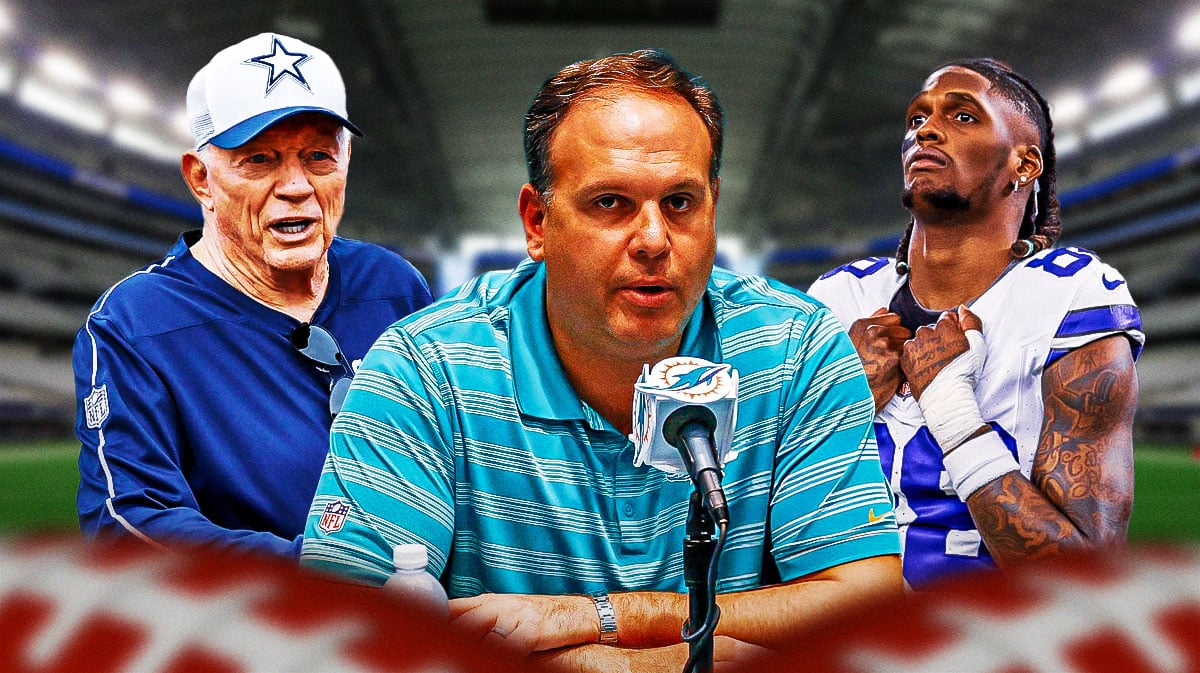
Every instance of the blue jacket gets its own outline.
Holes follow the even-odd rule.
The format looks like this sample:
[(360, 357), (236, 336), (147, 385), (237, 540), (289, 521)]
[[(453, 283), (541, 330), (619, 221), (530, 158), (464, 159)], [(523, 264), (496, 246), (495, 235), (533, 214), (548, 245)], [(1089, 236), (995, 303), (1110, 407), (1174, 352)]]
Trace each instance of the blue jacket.
[[(198, 232), (183, 235), (166, 257), (122, 279), (98, 300), (76, 338), (73, 355), (78, 403), (76, 433), (81, 443), (78, 506), (81, 530), (88, 539), (111, 534), (130, 534), (153, 543), (207, 544), (298, 556), (306, 516), (328, 448), (330, 375), (292, 347), (289, 335), (301, 323), (246, 296), (204, 268), (188, 251)], [(347, 359), (356, 365), (387, 325), (432, 301), (426, 282), (408, 262), (379, 246), (336, 238), (329, 249), (330, 275), (327, 293), (311, 321), (333, 333)]]

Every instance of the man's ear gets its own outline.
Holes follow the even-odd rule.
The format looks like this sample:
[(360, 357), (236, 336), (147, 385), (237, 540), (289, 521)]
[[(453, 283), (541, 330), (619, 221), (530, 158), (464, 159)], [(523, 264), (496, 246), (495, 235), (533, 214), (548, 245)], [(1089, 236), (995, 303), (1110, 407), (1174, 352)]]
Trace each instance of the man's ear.
[(1016, 177), (1030, 183), (1036, 180), (1043, 172), (1043, 158), (1040, 148), (1035, 144), (1029, 144), (1017, 148), (1016, 155), (1017, 164), (1015, 171)]
[(518, 210), (522, 220), (527, 244), (527, 251), (531, 259), (541, 262), (544, 258), (544, 224), (547, 213), (547, 206), (542, 195), (532, 184), (526, 183), (520, 191), (518, 202)]
[(189, 150), (182, 155), (181, 162), (181, 170), (184, 180), (192, 194), (205, 210), (211, 211), (213, 199), (211, 188), (209, 182), (209, 173), (206, 165), (197, 151)]

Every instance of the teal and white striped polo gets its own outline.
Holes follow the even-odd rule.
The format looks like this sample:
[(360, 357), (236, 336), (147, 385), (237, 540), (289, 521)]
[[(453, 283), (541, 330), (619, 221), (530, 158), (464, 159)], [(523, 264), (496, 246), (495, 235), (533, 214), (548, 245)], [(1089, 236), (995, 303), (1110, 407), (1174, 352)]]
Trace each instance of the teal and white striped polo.
[[(364, 359), (332, 431), (331, 448), (308, 518), (301, 563), (369, 583), (382, 584), (392, 571), (391, 550), (394, 544), (420, 542), (430, 549), (430, 571), (442, 575), (452, 597), (488, 592), (555, 594), (647, 590), (684, 592), (682, 545), (691, 483), (645, 466), (632, 466), (633, 444), (575, 394), (558, 361), (545, 317), (543, 264), (526, 261), (511, 272), (490, 273), (387, 329)], [(738, 425), (723, 482), (730, 504), (731, 523), (721, 565), (718, 591), (742, 590), (791, 579), (861, 558), (899, 553), (899, 538), (872, 431), (873, 401), (855, 351), (836, 318), (804, 294), (773, 281), (714, 269), (704, 297), (686, 328), (680, 353), (731, 364), (740, 372)]]

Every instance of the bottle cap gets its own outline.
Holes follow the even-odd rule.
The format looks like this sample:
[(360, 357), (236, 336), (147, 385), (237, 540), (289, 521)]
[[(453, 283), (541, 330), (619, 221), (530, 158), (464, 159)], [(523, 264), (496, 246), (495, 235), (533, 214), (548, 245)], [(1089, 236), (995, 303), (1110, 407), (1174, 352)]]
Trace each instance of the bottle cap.
[(393, 552), (393, 560), (396, 569), (414, 570), (427, 568), (428, 562), (428, 551), (426, 545), (417, 543), (419, 544), (400, 544), (395, 546)]

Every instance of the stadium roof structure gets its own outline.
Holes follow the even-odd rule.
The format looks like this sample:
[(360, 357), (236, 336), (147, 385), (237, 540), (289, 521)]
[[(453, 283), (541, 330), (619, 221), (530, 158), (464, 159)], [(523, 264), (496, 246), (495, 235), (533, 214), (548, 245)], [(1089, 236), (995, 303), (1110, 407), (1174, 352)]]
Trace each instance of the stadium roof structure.
[[(181, 103), (189, 77), (220, 48), (265, 29), (286, 32), (324, 47), (338, 61), (348, 84), (350, 117), (368, 134), (355, 148), (345, 233), (402, 246), (432, 239), (445, 243), (465, 232), (519, 233), (515, 196), (526, 178), (521, 142), (521, 117), (543, 79), (570, 61), (649, 46), (666, 48), (687, 68), (704, 76), (719, 94), (728, 116), (718, 221), (752, 239), (799, 245), (894, 235), (903, 223), (898, 155), (905, 105), (932, 68), (953, 58), (988, 54), (1008, 61), (1049, 94), (1078, 80), (1094, 80), (1126, 54), (1144, 54), (1159, 71), (1174, 64), (1173, 28), (1193, 3), (1178, 0), (1158, 3), (986, 0), (874, 2), (863, 0), (708, 0), (688, 3), (669, 0), (594, 3), (559, 0), (446, 0), (431, 3), (400, 0), (262, 0), (246, 4), (207, 0), (62, 0), (54, 3), (8, 0), (15, 32), (73, 45), (94, 67), (137, 74), (158, 97)], [(1078, 180), (1097, 174), (1086, 151), (1076, 159)], [(1149, 148), (1136, 161), (1154, 157)]]

